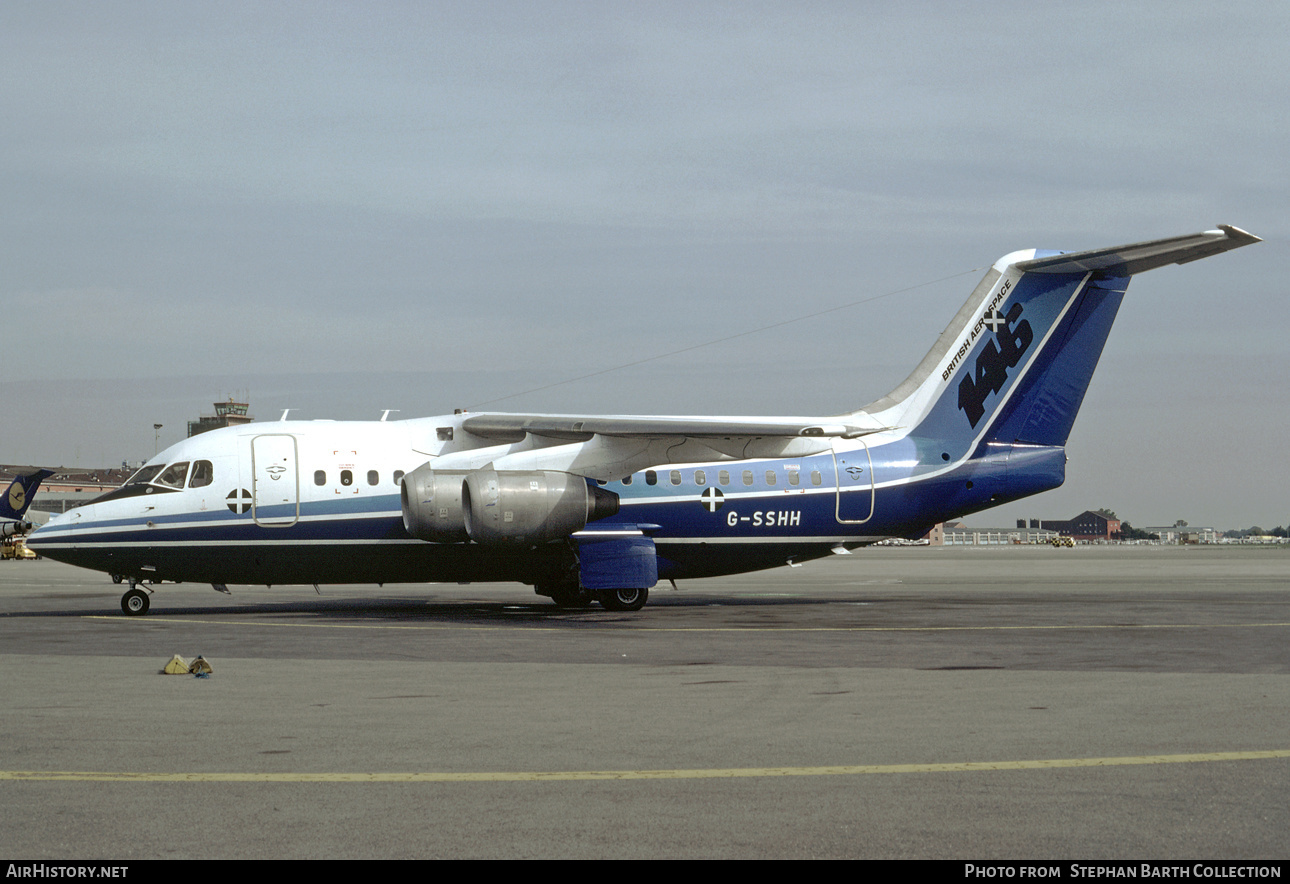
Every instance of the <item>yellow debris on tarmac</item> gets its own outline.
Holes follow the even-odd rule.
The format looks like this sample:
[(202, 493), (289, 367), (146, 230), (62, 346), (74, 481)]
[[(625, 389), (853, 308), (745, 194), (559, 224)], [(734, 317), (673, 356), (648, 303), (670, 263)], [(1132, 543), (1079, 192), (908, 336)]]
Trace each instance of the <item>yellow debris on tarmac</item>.
[(208, 675), (212, 674), (212, 669), (209, 663), (202, 656), (198, 656), (190, 663), (181, 656), (175, 654), (162, 670), (163, 674), (181, 674)]

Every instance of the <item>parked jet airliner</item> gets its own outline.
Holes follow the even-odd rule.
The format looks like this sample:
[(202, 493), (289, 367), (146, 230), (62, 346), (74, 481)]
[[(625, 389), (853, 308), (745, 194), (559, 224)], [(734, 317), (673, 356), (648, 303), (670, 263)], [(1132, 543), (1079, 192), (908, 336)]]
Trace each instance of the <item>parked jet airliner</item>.
[(33, 500), (37, 490), (43, 480), (53, 474), (55, 470), (33, 467), (20, 467), (15, 470), (15, 477), (0, 498), (0, 537), (8, 537), (15, 534), (20, 534), (31, 529), (31, 523), (23, 520), (25, 515)]
[(890, 394), (857, 411), (829, 417), (664, 417), (473, 413), (399, 421), (354, 422), (286, 421), (225, 428), (187, 439), (158, 454), (123, 486), (33, 532), (28, 546), (56, 559), (130, 579), (121, 605), (127, 614), (144, 614), (157, 583), (163, 580), (239, 584), (520, 581), (563, 606), (601, 605), (612, 610), (639, 610), (656, 581), (737, 573), (801, 562), (895, 537), (920, 537), (936, 523), (1057, 487), (1064, 482), (1067, 438), (1131, 276), (1163, 265), (1187, 262), (1260, 241), (1240, 229), (1224, 226), (1196, 234), (1076, 253), (1029, 250), (1008, 254), (993, 265), (914, 372)]

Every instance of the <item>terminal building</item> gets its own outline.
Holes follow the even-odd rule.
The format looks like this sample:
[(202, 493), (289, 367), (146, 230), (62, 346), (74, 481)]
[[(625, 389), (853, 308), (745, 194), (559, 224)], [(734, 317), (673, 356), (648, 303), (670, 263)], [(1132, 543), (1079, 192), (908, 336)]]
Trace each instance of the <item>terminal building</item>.
[[(1105, 511), (1085, 511), (1071, 520), (1017, 520), (1016, 528), (970, 528), (962, 522), (947, 522), (935, 527), (925, 538), (930, 545), (963, 546), (982, 546), (1012, 544), (1046, 544), (1060, 538), (1067, 538), (1080, 543), (1119, 542), (1122, 522)], [(1165, 527), (1147, 527), (1144, 532), (1157, 535), (1160, 544), (1211, 544), (1220, 542), (1222, 533), (1211, 527), (1175, 526)]]
[(1063, 521), (1047, 520), (1041, 522), (1041, 528), (1055, 532), (1078, 541), (1092, 542), (1118, 540), (1121, 528), (1121, 521), (1112, 514), (1104, 510), (1086, 511), (1071, 519)]
[(1167, 527), (1146, 527), (1145, 531), (1158, 535), (1161, 543), (1172, 544), (1206, 544), (1217, 543), (1221, 534), (1212, 527), (1195, 527), (1174, 525)]
[[(134, 472), (133, 468), (123, 466), (118, 468), (99, 469), (83, 468), (58, 468), (56, 473), (44, 479), (31, 503), (25, 518), (35, 524), (43, 524), (51, 514), (66, 512), (120, 486)], [(7, 487), (21, 467), (0, 464), (0, 488)]]
[(1027, 527), (1024, 520), (1019, 520), (1016, 528), (970, 528), (962, 522), (946, 522), (928, 537), (930, 545), (961, 546), (983, 546), (1049, 543), (1060, 534), (1057, 531), (1041, 528), (1036, 520), (1031, 520), (1031, 526)]
[(1058, 520), (1018, 519), (1015, 528), (970, 528), (962, 522), (947, 522), (927, 535), (930, 545), (979, 545), (1038, 544), (1050, 543), (1058, 538), (1069, 538), (1078, 542), (1108, 542), (1119, 539), (1121, 521), (1105, 511), (1086, 511), (1069, 520)]

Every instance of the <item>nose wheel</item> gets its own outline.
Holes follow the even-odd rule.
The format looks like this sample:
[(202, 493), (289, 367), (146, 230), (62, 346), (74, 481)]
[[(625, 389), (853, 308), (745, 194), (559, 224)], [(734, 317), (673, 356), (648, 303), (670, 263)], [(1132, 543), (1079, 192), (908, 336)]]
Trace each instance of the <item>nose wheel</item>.
[(149, 594), (144, 590), (137, 588), (131, 588), (122, 596), (121, 607), (124, 614), (128, 616), (141, 616), (147, 613), (150, 603)]

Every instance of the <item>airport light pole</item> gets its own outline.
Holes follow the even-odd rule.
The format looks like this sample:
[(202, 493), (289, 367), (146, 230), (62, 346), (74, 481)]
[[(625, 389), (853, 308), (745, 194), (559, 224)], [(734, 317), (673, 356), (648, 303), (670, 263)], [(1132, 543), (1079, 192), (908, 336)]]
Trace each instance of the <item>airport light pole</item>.
[(164, 425), (160, 423), (154, 423), (154, 456), (159, 450), (159, 431)]

